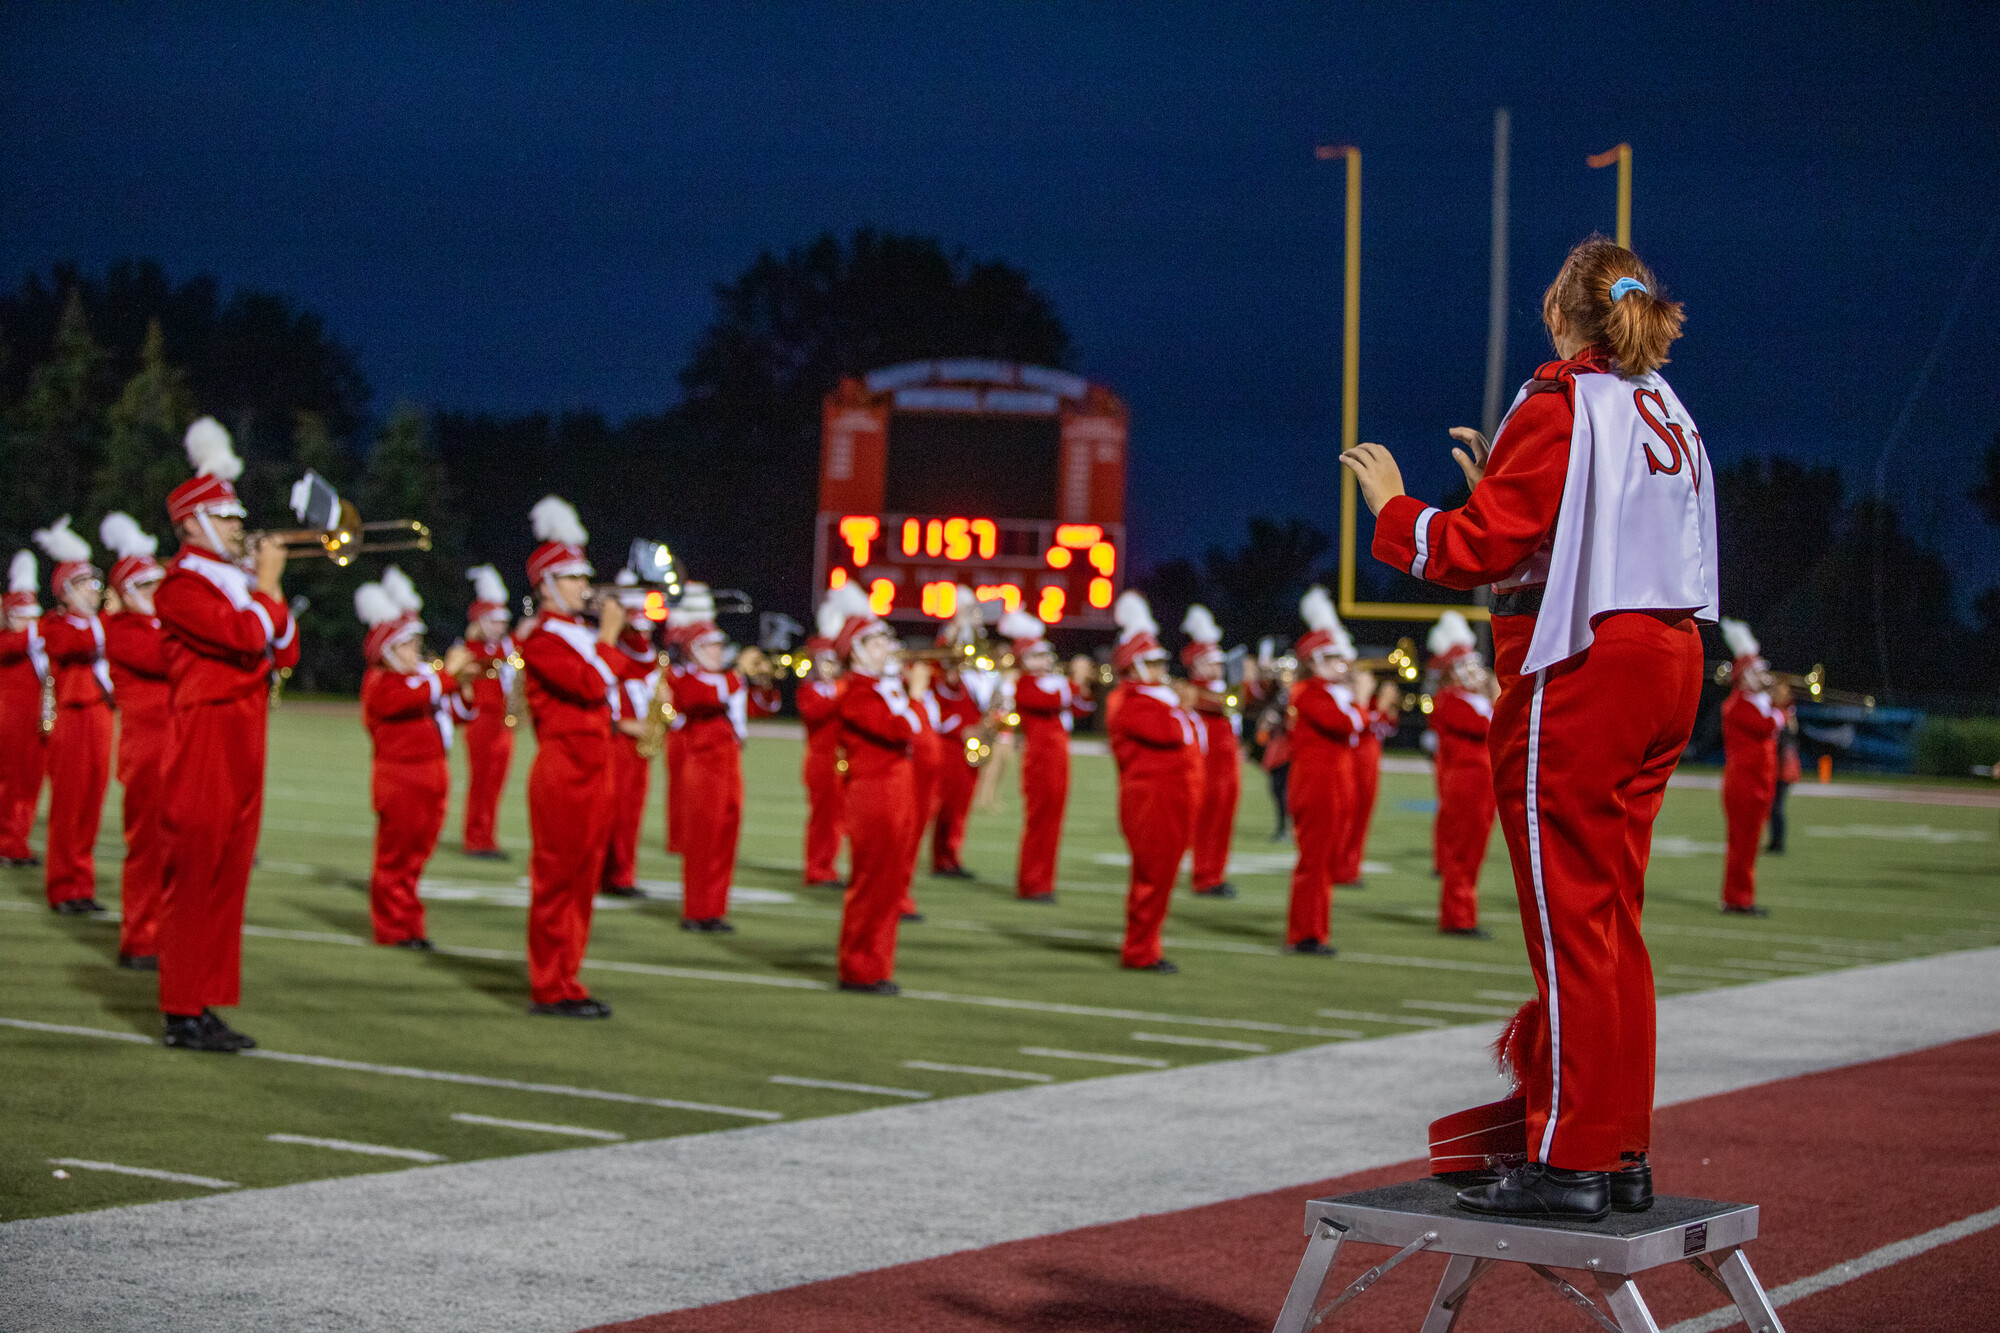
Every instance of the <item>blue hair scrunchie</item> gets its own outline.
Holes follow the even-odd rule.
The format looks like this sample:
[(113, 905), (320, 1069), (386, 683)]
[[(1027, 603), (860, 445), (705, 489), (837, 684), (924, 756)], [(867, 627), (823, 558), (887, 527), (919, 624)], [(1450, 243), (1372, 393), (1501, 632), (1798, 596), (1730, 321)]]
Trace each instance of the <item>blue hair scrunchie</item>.
[(1614, 303), (1620, 300), (1633, 291), (1645, 293), (1650, 291), (1645, 284), (1634, 278), (1628, 276), (1617, 279), (1611, 286), (1609, 296), (1610, 301)]

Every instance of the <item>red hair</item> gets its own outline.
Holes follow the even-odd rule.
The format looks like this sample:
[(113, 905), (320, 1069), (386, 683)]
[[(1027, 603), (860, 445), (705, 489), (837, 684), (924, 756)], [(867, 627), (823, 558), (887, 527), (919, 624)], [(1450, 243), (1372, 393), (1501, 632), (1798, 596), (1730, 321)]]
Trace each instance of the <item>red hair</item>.
[[(1605, 346), (1624, 375), (1641, 376), (1667, 363), (1668, 344), (1681, 336), (1685, 314), (1682, 302), (1667, 300), (1653, 272), (1635, 253), (1596, 233), (1574, 247), (1543, 297), (1543, 316), (1553, 335), (1558, 320), (1585, 343)], [(1613, 301), (1611, 288), (1622, 278), (1640, 284)]]

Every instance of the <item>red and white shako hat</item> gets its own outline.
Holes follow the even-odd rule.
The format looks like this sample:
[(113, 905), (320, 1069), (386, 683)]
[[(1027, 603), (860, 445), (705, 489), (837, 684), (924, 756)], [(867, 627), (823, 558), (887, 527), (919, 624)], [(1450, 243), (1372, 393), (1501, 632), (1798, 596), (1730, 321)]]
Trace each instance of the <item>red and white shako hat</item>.
[(822, 607), (822, 627), (835, 618), (826, 614), (826, 607), (832, 607), (837, 615), (837, 627), (831, 636), (833, 652), (841, 660), (847, 660), (859, 639), (874, 633), (889, 633), (888, 626), (873, 613), (866, 593), (855, 583), (851, 581), (831, 591)]
[(940, 647), (964, 647), (978, 642), (983, 628), (983, 617), (981, 607), (974, 590), (964, 585), (956, 585), (953, 616), (941, 625), (935, 643)]
[(530, 556), (526, 568), (530, 584), (540, 588), (547, 579), (566, 576), (591, 576), (594, 572), (586, 554), (587, 533), (574, 507), (555, 495), (548, 495), (531, 508), (532, 529), (540, 544)]
[(509, 616), (508, 593), (503, 581), (495, 566), (485, 564), (466, 570), (466, 578), (473, 583), (474, 598), (467, 611), (468, 624), (493, 616), (504, 617)]
[(1331, 598), (1324, 586), (1314, 585), (1302, 597), (1299, 611), (1309, 631), (1295, 645), (1295, 655), (1302, 663), (1322, 654), (1353, 660), (1358, 656), (1353, 643), (1337, 615)]
[(1760, 654), (1760, 644), (1745, 621), (1723, 618), (1720, 622), (1720, 628), (1732, 656), (1732, 677), (1739, 680), (1748, 670), (1768, 666)]
[(1180, 628), (1190, 639), (1180, 653), (1183, 666), (1191, 670), (1203, 662), (1224, 660), (1224, 655), (1220, 649), (1221, 630), (1209, 609), (1200, 603), (1190, 604)]
[(1476, 635), (1462, 614), (1454, 610), (1445, 610), (1427, 637), (1427, 648), (1430, 654), (1428, 668), (1441, 671), (1451, 669), (1462, 659), (1478, 659)]
[(1113, 652), (1113, 666), (1117, 671), (1126, 672), (1133, 670), (1139, 662), (1149, 660), (1165, 660), (1168, 655), (1158, 641), (1159, 627), (1144, 596), (1135, 590), (1128, 589), (1118, 597), (1113, 607), (1113, 618), (1120, 630), (1120, 639)]
[(158, 545), (158, 538), (144, 532), (130, 515), (121, 511), (106, 513), (100, 524), (100, 539), (119, 557), (110, 568), (108, 579), (110, 586), (122, 594), (132, 585), (158, 581), (164, 576), (164, 570), (154, 558)]
[(407, 576), (394, 565), (385, 569), (380, 583), (363, 583), (355, 592), (356, 615), (369, 627), (364, 639), (364, 654), (369, 661), (383, 661), (388, 650), (398, 643), (424, 633), (425, 627), (418, 615), (423, 603)]
[(680, 602), (668, 611), (668, 639), (689, 651), (706, 642), (726, 640), (726, 636), (714, 622), (716, 610), (711, 587), (703, 582), (689, 582), (684, 585)]
[(233, 485), (244, 469), (243, 460), (236, 454), (228, 431), (213, 417), (203, 416), (190, 425), (184, 437), (184, 447), (196, 475), (170, 492), (167, 501), (169, 520), (177, 525), (186, 519), (204, 514), (222, 517), (244, 517), (246, 512)]
[(1024, 662), (1028, 656), (1038, 653), (1053, 653), (1053, 647), (1045, 636), (1045, 626), (1041, 620), (1025, 611), (1016, 609), (1004, 613), (997, 626), (999, 633), (1010, 640), (1010, 646), (1017, 663)]
[(68, 584), (78, 578), (102, 576), (91, 560), (91, 549), (87, 541), (71, 529), (69, 515), (64, 515), (48, 528), (34, 531), (31, 535), (34, 542), (54, 562), (50, 582), (52, 594), (60, 601)]
[(4, 597), (4, 611), (10, 615), (33, 617), (39, 615), (38, 594), (39, 590), (37, 562), (33, 552), (21, 549), (12, 557), (9, 568), (9, 585)]
[(835, 656), (835, 640), (844, 623), (845, 613), (839, 601), (829, 594), (819, 605), (815, 612), (815, 633), (806, 639), (802, 647), (803, 652), (815, 659), (822, 655)]

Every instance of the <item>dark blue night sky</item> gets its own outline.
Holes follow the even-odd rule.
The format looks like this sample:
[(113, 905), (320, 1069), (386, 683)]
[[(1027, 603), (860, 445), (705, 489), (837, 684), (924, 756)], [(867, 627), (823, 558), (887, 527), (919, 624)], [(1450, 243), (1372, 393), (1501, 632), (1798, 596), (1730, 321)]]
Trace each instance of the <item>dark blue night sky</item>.
[[(285, 293), (319, 311), (360, 354), (381, 410), (397, 400), (500, 411), (592, 405), (615, 415), (660, 409), (710, 307), (709, 292), (757, 254), (863, 224), (924, 233), (1027, 268), (1075, 334), (1080, 370), (1115, 387), (1133, 406), (1132, 538), (1141, 562), (1235, 536), (1251, 513), (1301, 514), (1333, 527), (1337, 468), (1342, 169), (1313, 161), (1314, 143), (1357, 142), (1366, 155), (1362, 431), (1411, 457), (1414, 488), (1443, 495), (1447, 425), (1478, 421), (1484, 371), (1492, 110), (1509, 105), (1514, 125), (1511, 382), (1546, 356), (1539, 293), (1572, 241), (1613, 224), (1613, 172), (1585, 170), (1583, 156), (1627, 139), (1636, 149), (1634, 242), (1691, 312), (1670, 373), (1719, 463), (1768, 451), (1839, 462), (1863, 485), (2000, 205), (2000, 9), (1990, 6), (1788, 6), (786, 5), (342, 6), (9, 6), (0, 17), (0, 283), (69, 258), (92, 268), (126, 255)], [(1900, 491), (1909, 519), (1985, 584), (2000, 563), (2000, 545), (1964, 503), (1976, 449), (2000, 429), (2000, 251), (1982, 272), (1912, 424)]]

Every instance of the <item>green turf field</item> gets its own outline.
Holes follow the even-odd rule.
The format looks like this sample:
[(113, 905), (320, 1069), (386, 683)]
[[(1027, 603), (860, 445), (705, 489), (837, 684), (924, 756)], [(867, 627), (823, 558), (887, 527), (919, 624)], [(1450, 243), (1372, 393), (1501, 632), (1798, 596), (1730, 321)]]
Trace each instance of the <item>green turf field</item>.
[[(1405, 1032), (1445, 1023), (1497, 1024), (1531, 989), (1498, 832), (1481, 893), (1492, 942), (1441, 939), (1435, 932), (1426, 776), (1384, 774), (1365, 891), (1336, 895), (1334, 960), (1280, 955), (1290, 845), (1269, 843), (1272, 810), (1259, 773), (1246, 769), (1233, 903), (1178, 897), (1167, 933), (1180, 976), (1122, 973), (1116, 966), (1124, 873), (1109, 759), (1076, 758), (1057, 908), (1017, 904), (1010, 895), (1019, 799), (974, 820), (965, 855), (982, 882), (916, 881), (927, 921), (904, 927), (897, 974), (908, 994), (894, 1001), (832, 992), (838, 895), (797, 887), (803, 805), (796, 741), (753, 738), (733, 937), (682, 933), (674, 902), (599, 907), (586, 982), (617, 1011), (602, 1024), (527, 1017), (523, 971), (526, 736), (511, 775), (502, 829), (513, 863), (474, 862), (457, 855), (458, 797), (427, 891), (436, 956), (369, 948), (365, 886), (372, 836), (366, 739), (351, 707), (292, 703), (275, 714), (261, 863), (249, 893), (243, 1005), (231, 1018), (280, 1059), (170, 1052), (158, 1046), (153, 977), (115, 969), (116, 923), (55, 917), (42, 906), (40, 871), (0, 870), (0, 1019), (73, 1026), (130, 1039), (0, 1026), (0, 1219), (210, 1194), (210, 1187), (78, 1168), (59, 1180), (48, 1158), (107, 1162), (260, 1186), (407, 1167), (416, 1159), (270, 1140), (272, 1134), (341, 1140), (460, 1160), (586, 1145), (592, 1138), (453, 1118), (470, 1115), (650, 1139), (795, 1118)], [(2000, 942), (1994, 810), (1794, 796), (1791, 855), (1762, 862), (1763, 922), (1717, 916), (1722, 823), (1715, 791), (1672, 791), (1658, 828), (1647, 921), (1663, 995)], [(658, 771), (640, 860), (642, 878), (676, 880), (678, 862), (662, 853)], [(101, 844), (100, 899), (117, 897), (116, 785)]]

